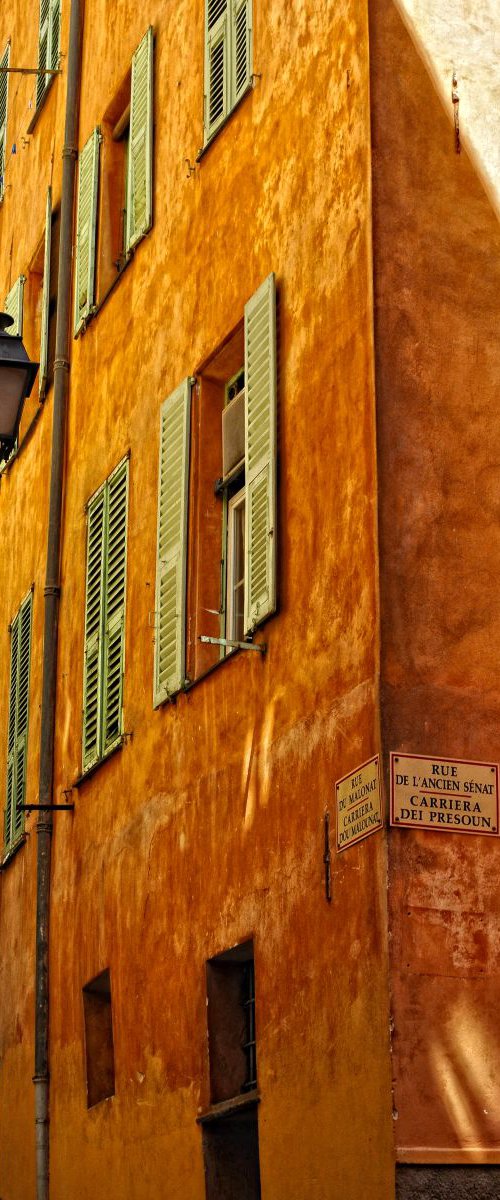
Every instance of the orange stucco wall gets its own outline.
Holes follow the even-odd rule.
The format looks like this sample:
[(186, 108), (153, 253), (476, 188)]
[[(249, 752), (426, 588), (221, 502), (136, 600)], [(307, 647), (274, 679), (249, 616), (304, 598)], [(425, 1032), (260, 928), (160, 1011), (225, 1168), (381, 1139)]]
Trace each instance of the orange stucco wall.
[[(497, 219), (466, 154), (456, 155), (451, 109), (446, 113), (394, 5), (376, 1), (372, 6), (372, 123), (373, 131), (375, 319), (379, 448), (383, 748), (491, 762), (499, 761), (499, 597), (498, 467), (500, 447), (498, 408), (499, 231)], [(394, 829), (390, 836), (390, 906), (394, 1024), (395, 1128), (398, 1159), (411, 1162), (500, 1162), (500, 1133), (498, 977), (499, 847), (496, 839)]]
[[(101, 311), (73, 346), (67, 440), (54, 799), (59, 803), (80, 774), (86, 501), (125, 453), (130, 453), (124, 728), (131, 735), (121, 750), (72, 793), (76, 811), (54, 817), (51, 918), (51, 1197), (142, 1199), (167, 1192), (171, 1200), (202, 1200), (204, 1189), (198, 1110), (208, 1102), (205, 959), (253, 934), (256, 967), (261, 1181), (264, 1200), (359, 1200), (369, 1179), (372, 1200), (387, 1200), (392, 1190), (384, 840), (379, 834), (333, 860), (333, 903), (324, 901), (323, 813), (333, 809), (334, 781), (378, 750), (378, 637), (367, 12), (363, 3), (313, 4), (254, 3), (254, 69), (260, 79), (188, 179), (184, 169), (202, 144), (203, 5), (152, 3), (147, 12), (121, 0), (106, 23), (104, 4), (88, 0), (85, 19), (80, 147), (110, 106), (148, 22), (155, 28), (155, 152), (154, 225)], [(159, 404), (186, 375), (195, 373), (240, 321), (246, 300), (271, 270), (277, 274), (279, 302), (279, 612), (264, 628), (268, 657), (241, 653), (172, 704), (153, 710), (153, 632)], [(0, 878), (1, 1118), (0, 1193), (8, 1200), (33, 1196), (33, 1048), (34, 894), (36, 838), (30, 818), (28, 840)], [(30, 712), (29, 797), (37, 794), (41, 641), (51, 407), (50, 393), (36, 430), (0, 485), (1, 599), (0, 672), (7, 679), (9, 618), (34, 578), (35, 630)], [(26, 149), (9, 164), (11, 188), (0, 214), (0, 284), (7, 290), (11, 244), (19, 273), (40, 242), (52, 147), (57, 199), (65, 80), (63, 67)], [(82, 985), (108, 966), (112, 974), (116, 1095), (87, 1112), (84, 1069)], [(0, 42), (12, 22), (24, 55), (36, 57), (36, 41), (21, 0), (0, 14)], [(21, 80), (12, 121), (23, 129), (29, 84)], [(7, 693), (0, 690), (0, 730), (7, 730)]]

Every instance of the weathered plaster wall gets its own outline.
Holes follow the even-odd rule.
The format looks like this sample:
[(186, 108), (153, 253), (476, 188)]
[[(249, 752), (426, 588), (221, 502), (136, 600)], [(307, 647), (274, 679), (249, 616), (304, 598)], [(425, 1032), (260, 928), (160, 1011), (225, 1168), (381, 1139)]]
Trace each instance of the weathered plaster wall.
[[(375, 0), (371, 8), (371, 40), (373, 123), (375, 318), (379, 455), (383, 737), (385, 749), (493, 761), (499, 761), (500, 606), (498, 596), (500, 545), (498, 517), (500, 430), (498, 415), (500, 258), (500, 232), (496, 216), (469, 157), (455, 154), (452, 126), (395, 6)], [(500, 1161), (500, 1132), (498, 976), (500, 891), (498, 887), (500, 846), (485, 838), (402, 831), (390, 834), (390, 876), (394, 1019), (395, 1131), (398, 1156), (402, 1161)]]
[[(146, 15), (128, 0), (114, 4), (111, 23), (102, 2), (86, 3), (80, 146), (109, 106), (149, 20), (155, 26), (155, 222), (105, 306), (74, 346), (69, 417), (57, 716), (56, 801), (80, 774), (86, 502), (124, 453), (131, 451), (124, 714), (131, 740), (75, 793), (75, 816), (55, 818), (51, 928), (51, 1200), (88, 1200), (104, 1193), (114, 1200), (141, 1200), (167, 1191), (172, 1200), (201, 1200), (204, 1190), (198, 1110), (208, 1102), (205, 959), (254, 934), (256, 966), (262, 1194), (273, 1200), (359, 1200), (368, 1178), (372, 1200), (387, 1200), (393, 1190), (389, 1073), (384, 841), (379, 835), (344, 853), (333, 865), (333, 902), (324, 901), (323, 812), (333, 806), (333, 781), (378, 749), (374, 406), (371, 286), (368, 49), (365, 5), (355, 2), (322, 7), (300, 0), (291, 19), (285, 0), (254, 6), (254, 71), (262, 77), (188, 180), (183, 159), (193, 159), (202, 141), (203, 5), (152, 3)], [(271, 269), (278, 277), (280, 320), (279, 614), (266, 626), (267, 658), (241, 654), (171, 706), (152, 709), (154, 579), (159, 409), (163, 398), (214, 351), (241, 318), (245, 301)], [(86, 1111), (81, 986), (107, 966), (112, 971), (116, 1096)], [(24, 1058), (10, 1038), (11, 1075), (1, 1075), (7, 1138), (15, 1121), (26, 1159), (31, 1153), (31, 1008), (23, 1009)], [(19, 459), (19, 495), (37, 494), (37, 520), (44, 521), (47, 454), (40, 456), (41, 436), (32, 478)], [(30, 908), (21, 969), (9, 954), (5, 963), (20, 997), (32, 984), (33, 912)], [(0, 1190), (11, 1200), (32, 1196), (32, 1158), (21, 1174), (0, 1164)], [(20, 889), (20, 870), (34, 874), (32, 842), (9, 868), (8, 887)], [(10, 1076), (24, 1105), (21, 1118), (7, 1107)], [(0, 934), (5, 947), (10, 913), (5, 900)], [(44, 537), (30, 534), (42, 559)], [(34, 709), (40, 682), (32, 678)]]

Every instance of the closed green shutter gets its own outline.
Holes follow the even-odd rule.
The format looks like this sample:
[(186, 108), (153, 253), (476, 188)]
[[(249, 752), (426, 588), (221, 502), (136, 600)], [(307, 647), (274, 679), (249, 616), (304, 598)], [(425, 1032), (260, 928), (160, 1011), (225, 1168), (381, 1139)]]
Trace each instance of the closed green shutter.
[(191, 380), (187, 378), (162, 405), (160, 421), (159, 481), (157, 539), (157, 557), (155, 627), (154, 703), (157, 705), (180, 690), (185, 680), (186, 581), (190, 419)]
[(233, 104), (237, 101), (249, 85), (251, 78), (251, 19), (252, 7), (251, 0), (232, 0), (232, 54), (231, 71), (233, 91)]
[(75, 310), (74, 330), (77, 334), (93, 310), (94, 302), (96, 229), (99, 168), (99, 149), (101, 138), (100, 130), (96, 128), (81, 151), (79, 159), (78, 199), (76, 237), (75, 295)]
[(105, 487), (102, 487), (90, 503), (88, 511), (85, 628), (83, 724), (83, 770), (87, 769), (99, 759), (101, 751), (101, 714), (102, 640), (105, 540)]
[(139, 239), (152, 227), (153, 110), (153, 30), (150, 26), (132, 58), (131, 105), (127, 184), (126, 251), (129, 252)]
[(126, 565), (127, 504), (128, 496), (128, 459), (117, 468), (107, 483), (107, 528), (105, 564), (104, 617), (103, 711), (103, 752), (109, 749), (122, 734), (122, 702), (124, 655), (124, 632)]
[[(40, 0), (38, 68), (40, 72), (57, 69), (59, 59), (60, 37), (61, 0)], [(36, 97), (36, 107), (38, 108), (53, 77), (42, 73), (37, 76)]]
[[(5, 178), (7, 134), (8, 92), (8, 82), (9, 76), (6, 70), (0, 73), (0, 202), (3, 198), (5, 189)], [(10, 44), (8, 44), (0, 61), (0, 66), (5, 68), (9, 66), (10, 60)]]
[(12, 336), (22, 336), (23, 328), (23, 313), (24, 287), (26, 280), (25, 276), (21, 275), (16, 281), (5, 299), (4, 311), (13, 318), (14, 324), (6, 331)]
[(276, 421), (277, 399), (276, 364), (276, 306), (275, 275), (271, 274), (245, 306), (245, 543), (246, 557), (244, 619), (245, 634), (249, 633), (276, 608)]
[(228, 113), (231, 107), (229, 58), (230, 25), (229, 0), (205, 0), (205, 139), (208, 140), (215, 132)]
[(49, 187), (47, 192), (45, 234), (44, 260), (41, 317), (40, 359), (39, 374), (39, 391), (40, 401), (44, 398), (46, 390), (48, 369), (48, 346), (49, 324), (51, 243), (52, 213), (52, 203), (51, 188)]
[(32, 615), (32, 593), (29, 592), (11, 626), (11, 655), (9, 697), (8, 747), (4, 839), (6, 848), (14, 844), (24, 830), (24, 813), (21, 807), (25, 803), (27, 767), (27, 753)]

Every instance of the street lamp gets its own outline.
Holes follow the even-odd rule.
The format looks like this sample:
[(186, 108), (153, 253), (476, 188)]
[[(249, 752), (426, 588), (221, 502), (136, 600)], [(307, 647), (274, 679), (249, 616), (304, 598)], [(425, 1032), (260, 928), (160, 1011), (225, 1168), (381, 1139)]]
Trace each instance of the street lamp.
[(6, 313), (0, 312), (0, 455), (4, 457), (11, 452), (16, 440), (25, 399), (30, 395), (40, 363), (31, 361), (23, 345), (21, 336), (8, 333), (9, 326), (14, 324), (13, 318)]

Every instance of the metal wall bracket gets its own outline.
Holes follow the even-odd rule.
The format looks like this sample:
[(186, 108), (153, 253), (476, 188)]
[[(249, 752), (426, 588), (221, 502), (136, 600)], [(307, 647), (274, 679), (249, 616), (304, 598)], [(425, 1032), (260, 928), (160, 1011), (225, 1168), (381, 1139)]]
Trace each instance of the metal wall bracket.
[(18, 810), (27, 812), (34, 811), (52, 811), (56, 810), (65, 811), (73, 811), (75, 806), (72, 802), (68, 804), (20, 804), (17, 806)]
[(212, 637), (204, 635), (200, 635), (199, 640), (203, 643), (218, 645), (233, 649), (236, 648), (244, 650), (257, 652), (264, 656), (267, 651), (267, 643), (250, 643), (241, 641), (237, 641), (218, 637)]

